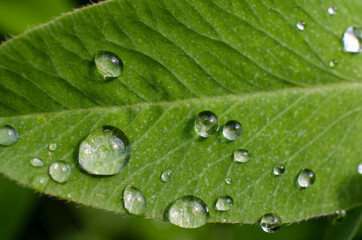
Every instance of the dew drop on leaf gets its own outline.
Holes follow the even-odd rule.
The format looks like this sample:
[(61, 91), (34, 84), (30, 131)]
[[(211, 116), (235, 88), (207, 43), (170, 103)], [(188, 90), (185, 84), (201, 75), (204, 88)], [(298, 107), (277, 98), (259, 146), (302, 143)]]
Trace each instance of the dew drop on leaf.
[(123, 70), (123, 63), (120, 59), (119, 57), (112, 53), (107, 51), (100, 51), (95, 55), (94, 60), (96, 66), (98, 70), (102, 75), (105, 80), (109, 78), (115, 78), (121, 75)]
[(328, 13), (331, 15), (336, 15), (337, 11), (337, 7), (333, 6), (332, 6), (328, 8)]
[(29, 160), (29, 161), (31, 165), (31, 166), (36, 167), (40, 167), (44, 166), (44, 162), (40, 159), (38, 158), (33, 158)]
[(297, 180), (298, 185), (302, 188), (307, 188), (311, 186), (315, 181), (315, 175), (313, 171), (309, 169), (302, 169), (298, 175)]
[(304, 21), (300, 21), (298, 22), (297, 22), (296, 26), (299, 30), (304, 31), (306, 24)]
[(334, 59), (330, 61), (329, 62), (329, 66), (330, 68), (334, 68), (338, 63), (338, 61)]
[(260, 221), (260, 224), (263, 230), (268, 233), (273, 233), (279, 230), (281, 226), (281, 222), (279, 217), (276, 215), (272, 213), (268, 213), (263, 216)]
[(161, 180), (166, 183), (170, 181), (172, 175), (172, 171), (170, 170), (165, 170), (161, 175)]
[(103, 126), (92, 131), (81, 143), (79, 149), (79, 164), (88, 173), (96, 175), (113, 175), (118, 173), (125, 168), (128, 162), (131, 152), (130, 144), (126, 134), (116, 127), (108, 126)]
[(232, 183), (232, 179), (230, 178), (226, 178), (225, 180), (226, 184), (231, 185)]
[(131, 186), (127, 186), (124, 191), (123, 196), (124, 206), (127, 211), (131, 214), (138, 215), (142, 215), (146, 210), (146, 199), (142, 191), (136, 188)]
[(362, 175), (362, 163), (358, 165), (357, 168), (357, 172)]
[(218, 198), (215, 205), (215, 209), (219, 211), (227, 211), (231, 209), (234, 203), (233, 199), (229, 196), (225, 196)]
[(49, 178), (44, 176), (38, 175), (39, 176), (35, 176), (32, 181), (32, 185), (36, 188), (40, 190), (43, 190), (46, 185), (48, 182)]
[(19, 135), (17, 131), (13, 128), (10, 126), (7, 125), (0, 127), (0, 145), (3, 146), (9, 146), (17, 142)]
[(362, 52), (362, 29), (359, 27), (353, 26), (351, 26), (347, 28), (343, 35), (343, 41), (344, 51), (347, 52), (355, 53)]
[(196, 197), (192, 196), (185, 196), (178, 199), (172, 204), (168, 210), (167, 215), (168, 220), (173, 224), (185, 228), (195, 228), (200, 227), (204, 225), (208, 222), (209, 215), (209, 211), (207, 205), (200, 199)]
[(276, 176), (282, 175), (285, 171), (285, 166), (281, 164), (276, 164), (273, 168), (273, 174)]
[(223, 133), (224, 137), (228, 139), (229, 140), (235, 140), (239, 138), (242, 134), (242, 126), (239, 122), (235, 120), (231, 120), (226, 123), (223, 128)]
[(218, 120), (218, 118), (216, 114), (210, 111), (203, 111), (198, 114), (195, 119), (195, 129), (198, 134), (203, 137), (207, 138), (213, 135), (218, 131), (220, 124)]
[(62, 161), (56, 161), (49, 166), (49, 174), (51, 178), (55, 181), (59, 183), (64, 183), (68, 181), (71, 175), (71, 169), (70, 165)]
[(250, 155), (248, 151), (246, 150), (241, 149), (234, 151), (233, 155), (234, 157), (234, 159), (233, 157), (234, 161), (235, 162), (241, 163), (249, 161), (250, 157)]
[(333, 216), (332, 220), (332, 224), (336, 225), (337, 224), (341, 223), (346, 217), (347, 214), (345, 210), (337, 210)]
[(57, 148), (57, 144), (55, 143), (51, 143), (48, 145), (48, 149), (52, 151), (55, 151)]

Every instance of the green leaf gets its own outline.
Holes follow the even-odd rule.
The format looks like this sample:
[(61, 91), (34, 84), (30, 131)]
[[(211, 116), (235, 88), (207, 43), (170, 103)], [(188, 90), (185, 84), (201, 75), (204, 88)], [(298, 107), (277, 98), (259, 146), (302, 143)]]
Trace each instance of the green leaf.
[[(306, 1), (217, 1), (195, 0), (135, 1), (113, 0), (77, 11), (5, 43), (0, 48), (0, 126), (9, 124), (19, 132), (19, 141), (10, 146), (0, 148), (0, 172), (36, 190), (87, 205), (122, 213), (126, 212), (122, 198), (125, 186), (131, 186), (141, 191), (146, 200), (146, 209), (141, 215), (149, 218), (164, 219), (166, 211), (175, 200), (190, 195), (202, 200), (209, 208), (209, 222), (255, 223), (263, 215), (270, 212), (277, 214), (284, 224), (331, 213), (338, 209), (349, 209), (362, 203), (361, 176), (356, 170), (360, 162), (362, 134), (362, 83), (361, 54), (342, 53), (342, 36), (347, 27), (361, 23), (361, 1), (353, 0), (339, 2), (337, 15), (329, 15), (327, 10), (332, 4), (326, 0), (313, 3)], [(131, 150), (129, 162), (119, 174), (105, 177), (87, 174), (78, 163), (79, 144), (94, 130), (103, 126), (114, 126), (127, 136)], [(227, 141), (222, 135), (222, 131), (207, 139), (199, 138), (194, 129), (195, 116), (206, 109), (217, 114), (222, 125), (231, 120), (238, 120), (243, 126), (244, 134), (237, 141)], [(123, 64), (123, 74), (106, 82), (96, 68), (94, 58), (101, 50), (119, 57)], [(72, 172), (69, 181), (61, 184), (51, 180), (47, 169), (53, 162), (61, 160), (69, 164)], [(315, 183), (306, 190), (296, 187), (296, 177), (303, 168), (311, 169), (316, 175)], [(232, 197), (234, 204), (230, 211), (218, 212), (214, 207), (217, 199), (226, 195)], [(251, 159), (244, 163), (233, 163), (233, 152), (241, 148), (249, 151)], [(285, 164), (286, 172), (278, 177), (271, 175), (274, 164)], [(35, 157), (42, 159), (46, 166), (34, 168), (28, 162)], [(161, 174), (166, 170), (173, 170), (170, 182), (161, 181)], [(301, 20), (306, 22), (305, 30), (301, 31), (294, 25)], [(333, 69), (328, 65), (333, 58), (339, 61)], [(51, 143), (57, 146), (54, 152), (48, 149)], [(226, 184), (226, 178), (231, 178), (232, 184)]]

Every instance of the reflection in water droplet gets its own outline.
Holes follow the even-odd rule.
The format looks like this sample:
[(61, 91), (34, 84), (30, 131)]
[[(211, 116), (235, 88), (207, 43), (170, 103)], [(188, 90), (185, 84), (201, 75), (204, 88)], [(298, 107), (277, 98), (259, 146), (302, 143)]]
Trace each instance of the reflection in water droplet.
[(40, 167), (44, 166), (44, 163), (41, 159), (37, 158), (33, 158), (29, 161), (31, 165), (31, 166), (36, 167)]
[(208, 222), (209, 215), (209, 211), (205, 203), (200, 199), (196, 197), (192, 196), (185, 196), (176, 200), (170, 207), (167, 214), (168, 220), (173, 224), (185, 228), (195, 228), (200, 227), (204, 225)]
[(232, 183), (232, 179), (230, 178), (226, 178), (225, 180), (226, 184), (231, 185)]
[(71, 167), (66, 163), (62, 161), (58, 161), (53, 163), (49, 166), (49, 174), (53, 180), (59, 183), (64, 183), (68, 181), (71, 175)]
[(49, 150), (54, 151), (57, 149), (57, 144), (55, 143), (50, 143), (48, 147)]
[(19, 135), (17, 131), (13, 128), (10, 126), (6, 125), (0, 127), (0, 145), (3, 146), (9, 146), (17, 142)]
[(333, 225), (341, 223), (346, 217), (346, 215), (347, 215), (345, 210), (338, 210), (334, 213), (336, 214), (334, 215), (332, 220), (332, 224), (335, 224)]
[(263, 230), (268, 233), (273, 233), (279, 230), (281, 226), (281, 222), (279, 217), (276, 215), (272, 213), (268, 213), (263, 216), (260, 221), (260, 224)]
[(344, 31), (343, 37), (344, 51), (347, 52), (355, 53), (362, 52), (362, 31), (360, 27), (353, 26), (349, 26), (345, 32)]
[(79, 162), (81, 167), (86, 171), (91, 174), (100, 175), (113, 175), (118, 173), (125, 168), (128, 162), (131, 152), (130, 144), (128, 139), (126, 135), (119, 129), (115, 127), (109, 126), (103, 126), (102, 128), (98, 128), (90, 133), (86, 138), (80, 145), (79, 152)]
[(240, 163), (241, 163), (249, 161), (250, 157), (250, 155), (248, 151), (241, 149), (234, 151), (233, 156), (234, 154), (234, 161)]
[(104, 79), (111, 78), (115, 78), (121, 75), (123, 70), (123, 63), (120, 59), (119, 57), (112, 53), (107, 51), (101, 51), (96, 54), (94, 59), (95, 63), (96, 66), (99, 72), (103, 75)]
[(172, 171), (170, 170), (166, 170), (162, 173), (161, 178), (161, 180), (166, 183), (170, 181), (172, 173)]
[(330, 68), (334, 68), (338, 63), (338, 61), (334, 59), (330, 61), (329, 64)]
[(218, 198), (215, 205), (216, 210), (221, 211), (227, 211), (231, 209), (234, 203), (233, 199), (229, 196), (225, 196)]
[(362, 175), (362, 163), (360, 164), (359, 164), (357, 168), (357, 172)]
[(237, 121), (235, 120), (231, 120), (226, 123), (223, 128), (223, 133), (224, 137), (228, 139), (229, 140), (235, 140), (239, 138), (242, 134), (242, 128), (241, 124)]
[(278, 164), (274, 166), (273, 170), (273, 174), (276, 176), (282, 175), (285, 171), (285, 166), (281, 164)]
[(297, 22), (296, 26), (299, 30), (304, 31), (306, 24), (304, 21), (300, 21), (298, 22)]
[(300, 173), (298, 174), (297, 181), (298, 185), (302, 188), (306, 188), (311, 186), (315, 181), (315, 175), (313, 171), (309, 169), (302, 169)]
[(332, 6), (328, 8), (328, 13), (331, 15), (336, 15), (337, 11), (337, 7), (333, 6)]
[(131, 186), (127, 186), (124, 191), (123, 196), (124, 206), (127, 211), (132, 214), (137, 215), (143, 215), (146, 210), (146, 199), (142, 191), (136, 188)]
[(195, 119), (195, 129), (198, 134), (203, 137), (207, 138), (213, 135), (218, 131), (220, 123), (219, 124), (218, 118), (216, 114), (210, 111), (203, 111), (198, 114)]

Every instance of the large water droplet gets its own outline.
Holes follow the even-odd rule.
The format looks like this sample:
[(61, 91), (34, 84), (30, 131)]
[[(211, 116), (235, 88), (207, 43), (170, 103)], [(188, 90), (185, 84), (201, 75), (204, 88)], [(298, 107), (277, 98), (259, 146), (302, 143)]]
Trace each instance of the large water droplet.
[(221, 211), (227, 211), (231, 209), (234, 203), (233, 199), (229, 196), (225, 196), (218, 198), (215, 205), (216, 210)]
[(167, 214), (168, 220), (172, 223), (178, 226), (185, 228), (195, 228), (200, 227), (207, 223), (209, 216), (209, 212), (208, 208), (204, 202), (200, 199), (196, 197), (192, 196), (186, 196), (180, 198), (173, 203), (170, 207)]
[(346, 217), (347, 214), (345, 210), (337, 210), (333, 216), (332, 220), (332, 224), (338, 224), (342, 222)]
[(232, 183), (232, 179), (230, 178), (226, 178), (225, 180), (226, 184), (231, 185)]
[(57, 144), (55, 143), (51, 143), (48, 145), (48, 149), (52, 151), (55, 151), (57, 148)]
[(103, 75), (104, 79), (117, 77), (121, 75), (123, 70), (123, 63), (120, 59), (119, 57), (112, 53), (107, 51), (99, 51), (95, 56), (94, 61), (97, 68), (102, 75)]
[(13, 128), (10, 126), (6, 125), (0, 127), (0, 145), (3, 146), (9, 146), (17, 142), (19, 135), (17, 131)]
[(358, 165), (357, 168), (357, 172), (360, 174), (362, 174), (362, 163)]
[(330, 68), (334, 68), (338, 63), (338, 61), (334, 59), (330, 61), (329, 64)]
[(268, 233), (273, 233), (279, 230), (281, 226), (281, 222), (279, 217), (276, 215), (272, 213), (268, 213), (263, 216), (260, 221), (260, 224), (263, 230)]
[(282, 175), (285, 171), (285, 166), (281, 164), (276, 164), (273, 168), (273, 174), (276, 176)]
[(86, 138), (80, 145), (79, 152), (79, 162), (81, 167), (86, 171), (91, 174), (100, 175), (113, 175), (119, 173), (127, 165), (131, 152), (130, 144), (128, 139), (126, 135), (119, 129), (115, 127), (109, 126), (104, 126), (91, 132)]
[(31, 165), (31, 166), (36, 167), (40, 167), (44, 166), (44, 162), (40, 159), (38, 158), (33, 158), (29, 160), (29, 161)]
[(297, 180), (298, 185), (303, 188), (306, 188), (311, 186), (315, 181), (315, 175), (313, 171), (309, 169), (302, 169), (298, 175)]
[(240, 163), (249, 161), (250, 157), (250, 155), (248, 151), (246, 150), (240, 149), (235, 151), (234, 150), (233, 157), (234, 155), (234, 160), (235, 162), (239, 162)]
[(239, 138), (242, 134), (242, 128), (241, 124), (237, 121), (235, 120), (231, 120), (226, 123), (223, 128), (223, 133), (224, 137), (228, 139), (229, 140), (235, 140)]
[(68, 181), (71, 175), (71, 167), (66, 163), (62, 161), (58, 161), (53, 163), (49, 166), (49, 174), (51, 178), (55, 181), (59, 183), (64, 183)]
[(306, 27), (306, 23), (304, 21), (300, 21), (298, 22), (297, 22), (296, 26), (299, 30), (304, 31), (305, 27)]
[(333, 6), (332, 6), (328, 8), (328, 13), (331, 15), (336, 15), (337, 11), (337, 7)]
[(360, 27), (353, 26), (349, 26), (345, 32), (344, 31), (343, 37), (344, 51), (347, 52), (355, 53), (362, 52), (362, 31)]
[(220, 123), (219, 124), (218, 118), (216, 114), (210, 111), (203, 111), (198, 114), (195, 119), (195, 129), (198, 134), (203, 137), (207, 138), (213, 135), (218, 131)]
[(166, 183), (170, 181), (172, 175), (172, 171), (170, 170), (165, 170), (161, 175), (161, 180)]
[(142, 191), (136, 188), (131, 186), (127, 186), (124, 191), (123, 195), (124, 205), (125, 209), (130, 213), (136, 215), (143, 215), (146, 210), (146, 199)]

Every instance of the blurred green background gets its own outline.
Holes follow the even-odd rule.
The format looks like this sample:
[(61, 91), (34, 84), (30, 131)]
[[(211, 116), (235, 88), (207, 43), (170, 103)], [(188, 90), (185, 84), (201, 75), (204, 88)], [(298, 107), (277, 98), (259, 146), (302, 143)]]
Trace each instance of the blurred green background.
[[(164, 222), (158, 222), (134, 217), (119, 215), (83, 206), (46, 196), (20, 186), (0, 175), (0, 240), (29, 239), (40, 240), (45, 239), (68, 240), (114, 240), (118, 239), (143, 240), (215, 240), (220, 239), (224, 240), (241, 239), (291, 239), (298, 240), (306, 239), (310, 240), (329, 239), (342, 239), (339, 234), (348, 228), (349, 218), (345, 219), (337, 225), (332, 225), (330, 218), (324, 217), (282, 227), (279, 232), (272, 234), (264, 233), (258, 224), (252, 225), (210, 224), (198, 229), (183, 229)], [(21, 33), (39, 24), (44, 23), (61, 14), (91, 3), (87, 0), (0, 0), (0, 40), (3, 41)], [(362, 239), (361, 222), (359, 230), (354, 239)], [(361, 215), (361, 210), (346, 214), (353, 220), (353, 214)]]

